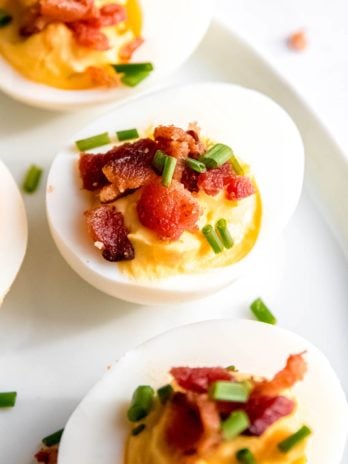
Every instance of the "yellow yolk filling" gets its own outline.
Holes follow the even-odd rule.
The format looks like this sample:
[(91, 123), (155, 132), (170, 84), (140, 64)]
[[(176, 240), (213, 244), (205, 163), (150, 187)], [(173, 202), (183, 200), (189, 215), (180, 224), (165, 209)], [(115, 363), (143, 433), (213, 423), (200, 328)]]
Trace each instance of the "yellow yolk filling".
[[(258, 192), (251, 196), (238, 201), (227, 200), (223, 192), (215, 196), (210, 196), (201, 191), (195, 195), (203, 211), (198, 223), (197, 232), (184, 232), (178, 240), (172, 241), (163, 241), (157, 238), (156, 234), (142, 225), (139, 221), (136, 208), (140, 193), (136, 192), (131, 195), (116, 201), (115, 204), (118, 210), (124, 214), (125, 224), (130, 232), (129, 237), (135, 249), (135, 259), (119, 263), (120, 269), (131, 277), (140, 280), (158, 279), (180, 274), (202, 272), (206, 270), (229, 265), (237, 262), (250, 252), (256, 241), (260, 228), (262, 212), (261, 200)], [(215, 254), (201, 232), (202, 227), (208, 223), (213, 225), (221, 218), (225, 218), (228, 223), (230, 232), (234, 240), (234, 245), (230, 250), (225, 249), (222, 253)]]
[[(86, 71), (87, 67), (104, 67), (110, 71), (109, 65), (119, 62), (119, 51), (122, 46), (141, 34), (142, 24), (142, 16), (138, 0), (117, 0), (117, 2), (126, 6), (127, 12), (127, 21), (116, 26), (106, 27), (102, 29), (109, 39), (110, 49), (105, 51), (97, 51), (78, 45), (70, 29), (61, 23), (52, 23), (42, 31), (27, 38), (21, 37), (18, 32), (19, 20), (23, 8), (35, 2), (31, 0), (20, 0), (16, 2), (12, 0), (0, 0), (0, 6), (10, 13), (14, 19), (10, 25), (0, 29), (0, 54), (20, 73), (27, 78), (36, 82), (63, 89), (88, 89), (95, 85)], [(95, 5), (100, 6), (116, 2), (116, 0), (97, 0)]]
[(189, 457), (180, 460), (167, 445), (163, 436), (166, 423), (166, 409), (159, 406), (146, 420), (146, 428), (137, 436), (130, 436), (126, 445), (125, 464), (239, 464), (235, 456), (237, 451), (243, 448), (248, 448), (253, 454), (258, 464), (307, 464), (305, 452), (308, 440), (303, 440), (287, 453), (281, 453), (277, 447), (278, 443), (299, 429), (302, 425), (296, 413), (281, 419), (268, 428), (261, 437), (247, 436), (240, 436), (232, 440), (223, 442), (203, 458)]

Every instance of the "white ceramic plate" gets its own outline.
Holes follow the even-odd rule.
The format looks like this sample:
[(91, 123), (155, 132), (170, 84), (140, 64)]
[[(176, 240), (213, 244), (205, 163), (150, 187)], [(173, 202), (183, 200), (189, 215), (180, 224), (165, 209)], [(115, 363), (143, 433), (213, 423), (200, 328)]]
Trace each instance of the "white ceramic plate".
[[(304, 158), (302, 142), (296, 127), (284, 111), (265, 96), (243, 88), (221, 83), (207, 83), (163, 91), (122, 106), (94, 122), (74, 136), (55, 158), (50, 171), (46, 198), (48, 218), (53, 237), (63, 256), (74, 270), (91, 284), (111, 295), (128, 301), (146, 304), (164, 304), (197, 299), (226, 286), (248, 270), (260, 255), (265, 244), (270, 243), (280, 235), (298, 203), (302, 187)], [(192, 121), (197, 121), (206, 136), (231, 146), (237, 155), (250, 166), (258, 184), (262, 201), (262, 226), (255, 246), (247, 256), (235, 264), (198, 274), (186, 274), (147, 283), (131, 279), (120, 271), (116, 264), (105, 261), (88, 236), (82, 212), (90, 208), (90, 195), (82, 191), (76, 168), (79, 155), (74, 145), (74, 141), (107, 131), (114, 133), (118, 128), (135, 127), (143, 134), (151, 126), (173, 124), (185, 128)]]
[(22, 198), (15, 182), (6, 166), (0, 161), (0, 265), (1, 269), (0, 276), (0, 305), (11, 286), (18, 272), (23, 260), (25, 254), (27, 242), (27, 224), (26, 215)]
[(176, 69), (183, 64), (196, 48), (206, 32), (213, 14), (214, 0), (165, 0), (140, 0), (141, 7), (143, 12), (143, 35), (145, 42), (136, 53), (133, 60), (138, 62), (149, 61), (154, 64), (155, 70), (144, 82), (135, 88), (131, 88), (123, 86), (115, 89), (97, 89), (77, 91), (62, 90), (33, 82), (20, 75), (8, 62), (0, 57), (0, 89), (17, 100), (37, 107), (60, 110), (75, 110), (85, 106), (115, 103), (143, 93), (170, 75)]
[(236, 365), (240, 371), (258, 376), (271, 377), (283, 367), (289, 355), (306, 351), (306, 360), (308, 364), (308, 371), (303, 381), (296, 384), (293, 390), (298, 402), (298, 414), (302, 421), (312, 429), (307, 455), (309, 464), (338, 464), (342, 456), (348, 432), (348, 409), (345, 397), (336, 375), (322, 353), (312, 345), (297, 335), (276, 327), (252, 321), (242, 321), (221, 320), (204, 322), (175, 329), (151, 340), (123, 356), (82, 401), (67, 423), (60, 448), (58, 464), (75, 464), (80, 461), (86, 464), (106, 464), (123, 463), (125, 444), (129, 428), (126, 418), (125, 412), (133, 391), (139, 385), (150, 385), (157, 389), (168, 382), (168, 371), (175, 366), (190, 366), (195, 367)]

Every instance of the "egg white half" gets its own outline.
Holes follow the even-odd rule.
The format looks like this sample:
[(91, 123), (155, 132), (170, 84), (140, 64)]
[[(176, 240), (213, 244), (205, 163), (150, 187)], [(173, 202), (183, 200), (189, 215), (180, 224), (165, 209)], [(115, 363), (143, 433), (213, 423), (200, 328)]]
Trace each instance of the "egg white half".
[(25, 254), (27, 243), (27, 234), (28, 236), (26, 215), (23, 201), (19, 191), (15, 182), (6, 166), (0, 160), (0, 265), (1, 269), (0, 276), (0, 305), (14, 280), (22, 263)]
[[(127, 301), (144, 304), (164, 304), (201, 298), (229, 284), (249, 269), (262, 253), (264, 245), (271, 243), (282, 231), (298, 203), (303, 179), (304, 153), (301, 138), (295, 125), (285, 111), (267, 97), (257, 92), (229, 84), (215, 83), (203, 83), (162, 91), (122, 106), (105, 115), (74, 136), (64, 147), (54, 160), (49, 174), (46, 200), (48, 219), (52, 235), (62, 255), (74, 270), (88, 282), (104, 292)], [(197, 121), (205, 135), (214, 140), (230, 145), (242, 160), (250, 165), (260, 189), (263, 206), (263, 216), (261, 228), (256, 244), (250, 253), (238, 263), (201, 274), (187, 274), (147, 283), (132, 280), (118, 269), (117, 265), (104, 260), (87, 235), (83, 212), (91, 207), (89, 193), (82, 191), (77, 169), (78, 154), (73, 141), (106, 131), (113, 133), (117, 130), (135, 127), (143, 134), (150, 126), (161, 124), (174, 124), (184, 128), (193, 121)]]
[(36, 83), (27, 79), (20, 74), (4, 59), (0, 55), (0, 89), (17, 100), (34, 106), (59, 110), (74, 110), (86, 106), (101, 104), (108, 104), (124, 100), (144, 92), (169, 75), (186, 61), (199, 44), (209, 26), (213, 13), (215, 0), (140, 0), (143, 16), (143, 35), (145, 42), (135, 54), (132, 61), (138, 62), (149, 61), (153, 63), (155, 69), (151, 76), (138, 86), (133, 88), (123, 86), (115, 89), (96, 89), (76, 91), (72, 90), (63, 90)]
[(122, 357), (82, 401), (70, 418), (64, 432), (60, 448), (58, 464), (75, 464), (79, 462), (86, 464), (123, 464), (125, 443), (129, 428), (125, 413), (133, 391), (139, 384), (149, 384), (156, 388), (168, 382), (168, 372), (171, 367), (183, 365), (196, 366), (236, 365), (240, 371), (260, 376), (271, 377), (283, 367), (288, 355), (305, 351), (308, 364), (308, 371), (304, 380), (296, 385), (293, 390), (298, 402), (298, 415), (313, 431), (308, 448), (308, 464), (339, 464), (343, 451), (348, 431), (348, 409), (346, 400), (338, 379), (324, 355), (315, 347), (303, 338), (283, 329), (254, 321), (240, 320), (215, 320), (188, 325), (174, 329), (147, 342)]

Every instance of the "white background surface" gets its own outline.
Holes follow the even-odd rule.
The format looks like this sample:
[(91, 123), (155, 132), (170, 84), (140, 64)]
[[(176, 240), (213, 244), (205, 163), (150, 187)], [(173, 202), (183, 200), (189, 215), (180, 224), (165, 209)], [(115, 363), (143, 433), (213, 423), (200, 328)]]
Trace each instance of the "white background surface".
[[(348, 155), (348, 0), (218, 0), (218, 16), (222, 19), (254, 46), (265, 52), (276, 67), (294, 86), (305, 98), (316, 111)], [(300, 54), (287, 49), (286, 38), (293, 32), (302, 28), (307, 31), (309, 43), (308, 49)]]
[[(93, 289), (70, 270), (57, 251), (49, 235), (44, 209), (44, 186), (34, 195), (25, 198), (29, 216), (30, 235), (28, 252), (22, 269), (0, 313), (0, 388), (5, 389), (17, 388), (19, 394), (16, 409), (0, 414), (0, 464), (27, 464), (41, 437), (61, 427), (81, 398), (102, 374), (108, 365), (126, 351), (146, 339), (171, 327), (194, 321), (219, 317), (249, 317), (248, 304), (252, 297), (263, 296), (278, 316), (280, 326), (288, 328), (304, 336), (319, 347), (328, 357), (343, 383), (344, 389), (348, 391), (348, 373), (346, 355), (348, 351), (347, 277), (348, 266), (324, 219), (320, 216), (307, 192), (311, 180), (307, 177), (305, 191), (299, 207), (284, 235), (284, 266), (281, 259), (265, 263), (258, 289), (247, 287), (243, 301), (233, 304), (236, 290), (231, 288), (193, 305), (178, 305), (161, 308), (138, 307), (115, 300)], [(285, 70), (293, 83), (319, 110), (319, 105), (328, 105), (323, 111), (330, 115), (329, 126), (338, 134), (339, 122), (343, 137), (345, 120), (340, 114), (334, 101), (339, 99), (338, 84), (332, 98), (326, 87), (328, 81), (324, 76), (311, 81), (303, 67), (309, 65), (304, 56), (295, 55), (283, 46), (284, 34), (297, 27), (297, 16), (289, 26), (281, 25), (281, 17), (288, 22), (291, 17), (287, 11), (301, 5), (300, 1), (268, 0), (220, 0), (220, 13), (223, 5), (232, 12), (229, 18), (233, 27), (263, 48)], [(60, 143), (101, 112), (94, 110), (73, 115), (57, 114), (28, 108), (0, 94), (0, 154), (19, 183), (29, 163), (36, 162), (44, 167), (46, 176), (52, 158)], [(173, 78), (174, 82), (209, 79), (243, 81), (243, 73), (239, 73), (238, 63), (228, 63), (228, 50), (221, 53), (226, 66), (222, 70), (214, 65), (214, 57), (203, 47), (184, 69)], [(321, 61), (313, 56), (313, 75), (318, 72)], [(335, 67), (344, 83), (345, 67)], [(210, 52), (215, 39), (209, 37), (205, 44)], [(340, 2), (328, 1), (335, 9)], [(329, 21), (323, 10), (322, 21)], [(277, 246), (274, 251), (278, 259), (280, 254)], [(227, 40), (220, 46), (228, 48)], [(346, 110), (342, 102), (338, 108)], [(342, 463), (348, 462), (348, 453)]]

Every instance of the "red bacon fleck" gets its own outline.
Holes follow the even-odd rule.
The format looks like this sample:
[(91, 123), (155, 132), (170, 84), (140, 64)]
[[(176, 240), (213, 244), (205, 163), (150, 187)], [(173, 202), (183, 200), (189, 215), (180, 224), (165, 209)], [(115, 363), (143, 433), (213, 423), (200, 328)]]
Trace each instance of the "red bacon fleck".
[(123, 216), (114, 206), (103, 206), (86, 211), (85, 214), (88, 230), (90, 235), (95, 242), (101, 242), (103, 246), (103, 250), (102, 254), (105, 259), (109, 261), (121, 261), (134, 259), (134, 249), (128, 238), (128, 232), (125, 226)]
[(204, 192), (208, 195), (214, 196), (222, 190), (235, 176), (230, 163), (225, 163), (220, 167), (215, 169), (211, 169), (205, 172), (200, 174), (198, 180), (198, 187), (204, 190)]
[(98, 13), (97, 9), (94, 6), (94, 0), (40, 0), (41, 11), (41, 16), (51, 21), (66, 23), (71, 23), (91, 18)]
[(302, 380), (307, 370), (307, 364), (303, 357), (303, 353), (290, 355), (287, 360), (286, 366), (276, 374), (272, 380), (267, 380), (257, 383), (253, 392), (253, 395), (270, 396), (275, 396), (280, 394), (283, 390), (291, 388), (295, 383)]
[(184, 186), (185, 188), (191, 192), (199, 192), (198, 181), (200, 175), (199, 173), (186, 166), (183, 171), (182, 176), (180, 181)]
[(105, 154), (88, 154), (82, 153), (79, 160), (79, 166), (78, 164), (80, 175), (82, 180), (83, 188), (90, 191), (94, 191), (108, 184), (108, 181), (103, 173), (102, 168), (107, 163)]
[(227, 369), (220, 367), (204, 367), (200, 368), (180, 367), (173, 367), (170, 372), (179, 386), (186, 390), (198, 393), (203, 393), (207, 392), (210, 385), (215, 382), (223, 380), (228, 381), (232, 380), (232, 375)]
[(189, 397), (191, 397), (191, 401), (194, 401), (197, 406), (203, 428), (203, 433), (198, 443), (198, 454), (203, 455), (216, 445), (221, 441), (221, 433), (220, 435), (221, 422), (218, 410), (215, 402), (208, 399), (208, 395), (204, 394), (197, 394), (191, 393)]
[(201, 214), (201, 209), (198, 202), (194, 199), (191, 193), (184, 189), (183, 185), (173, 179), (170, 187), (165, 187), (158, 182), (147, 185), (143, 188), (137, 207), (138, 216), (141, 223), (156, 233), (159, 238), (163, 240), (178, 240), (185, 230), (191, 231), (195, 229), (197, 220)]
[(43, 448), (37, 453), (36, 453), (34, 457), (38, 463), (47, 464), (57, 464), (58, 456), (58, 449), (57, 445), (52, 447), (47, 447)]
[(114, 26), (123, 21), (127, 20), (127, 14), (126, 9), (123, 5), (117, 4), (108, 4), (103, 6), (99, 9), (98, 14), (94, 17), (88, 20), (88, 24), (92, 26), (101, 28), (102, 27)]
[(94, 66), (90, 66), (85, 70), (94, 87), (104, 87), (109, 88), (116, 87), (120, 85), (120, 80), (119, 75), (113, 72), (109, 72), (109, 70), (105, 68), (101, 67)]
[(226, 188), (226, 197), (231, 200), (237, 200), (245, 198), (255, 193), (255, 188), (252, 182), (248, 177), (242, 176), (235, 176), (229, 180), (228, 184)]
[(259, 436), (263, 434), (269, 426), (283, 417), (291, 414), (295, 407), (294, 401), (286, 397), (282, 396), (269, 397), (265, 396), (260, 396), (254, 397), (253, 395), (245, 406), (245, 410), (248, 415), (251, 424), (248, 431), (253, 435)]
[(74, 34), (75, 38), (79, 45), (99, 51), (104, 51), (109, 49), (110, 47), (109, 41), (106, 35), (97, 27), (92, 26), (87, 23), (81, 21), (71, 24), (70, 27)]
[(144, 43), (144, 39), (141, 37), (137, 37), (122, 45), (122, 46), (119, 51), (119, 56), (120, 60), (128, 62), (132, 57), (135, 51)]

